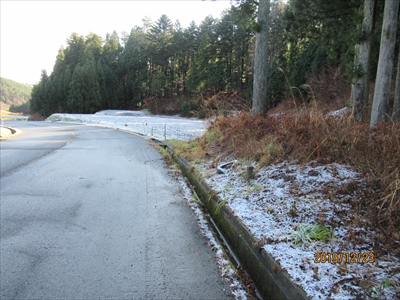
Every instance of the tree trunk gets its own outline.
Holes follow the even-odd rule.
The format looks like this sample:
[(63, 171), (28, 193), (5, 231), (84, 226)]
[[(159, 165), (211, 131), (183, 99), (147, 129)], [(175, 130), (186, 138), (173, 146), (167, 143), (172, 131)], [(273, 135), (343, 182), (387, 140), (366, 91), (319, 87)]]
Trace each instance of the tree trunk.
[(375, 0), (364, 0), (364, 4), (363, 15), (364, 15), (361, 32), (361, 41), (356, 45), (355, 62), (354, 67), (356, 71), (352, 86), (350, 103), (352, 103), (354, 116), (357, 121), (362, 122), (364, 103), (368, 100), (369, 92), (369, 61), (370, 53), (371, 35), (373, 24), (373, 20)]
[(399, 4), (399, 0), (394, 0), (392, 1), (385, 1), (384, 16), (381, 37), (380, 51), (378, 65), (372, 111), (371, 114), (370, 127), (375, 127), (379, 121), (385, 120), (388, 109), (389, 96), (393, 65), (393, 61), (398, 14)]
[(256, 33), (256, 43), (255, 48), (254, 69), (253, 92), (253, 106), (252, 111), (253, 117), (257, 115), (262, 115), (266, 113), (267, 103), (267, 65), (268, 61), (267, 59), (269, 22), (270, 0), (259, 0), (258, 17), (258, 22), (261, 26), (261, 30)]
[(398, 60), (397, 69), (397, 73), (396, 78), (395, 93), (394, 102), (392, 118), (395, 121), (400, 120), (400, 47), (399, 50)]

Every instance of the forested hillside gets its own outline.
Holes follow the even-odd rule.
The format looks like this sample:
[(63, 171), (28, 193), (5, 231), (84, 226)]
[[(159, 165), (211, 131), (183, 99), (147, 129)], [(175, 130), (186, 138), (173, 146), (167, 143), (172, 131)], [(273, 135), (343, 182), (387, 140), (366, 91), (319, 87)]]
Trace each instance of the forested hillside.
[(28, 85), (16, 82), (12, 80), (0, 77), (1, 92), (0, 99), (2, 103), (4, 109), (8, 109), (10, 105), (20, 105), (26, 103), (30, 99), (32, 87)]
[[(238, 95), (250, 108), (252, 102), (255, 37), (262, 28), (256, 17), (258, 2), (242, 0), (223, 13), (218, 20), (207, 16), (199, 25), (192, 23), (185, 29), (178, 23), (173, 24), (167, 15), (162, 15), (157, 21), (143, 20), (143, 25), (134, 27), (129, 34), (120, 36), (115, 31), (103, 38), (94, 33), (84, 36), (73, 33), (67, 40), (67, 47), (59, 49), (52, 75), (42, 71), (41, 80), (33, 89), (31, 110), (45, 116), (58, 112), (90, 113), (103, 109), (134, 109), (146, 102), (160, 105), (165, 101), (173, 99), (179, 108), (188, 111), (192, 109), (199, 111), (211, 105), (203, 99), (221, 93)], [(359, 75), (358, 63), (354, 63), (356, 45), (366, 37), (361, 33), (364, 0), (337, 0), (331, 1), (293, 0), (288, 3), (278, 0), (271, 2), (269, 18), (269, 30), (267, 60), (268, 98), (267, 109), (271, 108), (287, 97), (306, 99), (313, 93), (320, 91), (324, 101), (333, 101), (337, 96), (348, 97), (352, 80)], [(371, 42), (368, 79), (374, 82), (377, 68), (384, 6), (385, 1), (375, 1), (372, 31), (368, 38)], [(340, 79), (347, 89), (337, 90), (328, 85)], [(326, 80), (320, 83), (323, 76)], [(397, 39), (396, 52), (399, 44)]]

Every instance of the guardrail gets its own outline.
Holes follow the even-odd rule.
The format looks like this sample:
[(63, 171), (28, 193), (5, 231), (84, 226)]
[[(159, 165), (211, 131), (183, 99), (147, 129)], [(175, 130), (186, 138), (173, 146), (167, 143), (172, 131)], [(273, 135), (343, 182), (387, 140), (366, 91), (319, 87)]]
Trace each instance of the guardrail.
[(27, 121), (29, 117), (27, 116), (22, 116), (8, 115), (4, 115), (1, 117), (1, 121), (9, 119), (17, 120), (22, 119), (26, 121)]
[(18, 120), (22, 119), (26, 121), (28, 121), (29, 116), (23, 116), (7, 115), (2, 115), (0, 118), (0, 125), (3, 126), (4, 124), (4, 120), (10, 120), (10, 119), (14, 120)]

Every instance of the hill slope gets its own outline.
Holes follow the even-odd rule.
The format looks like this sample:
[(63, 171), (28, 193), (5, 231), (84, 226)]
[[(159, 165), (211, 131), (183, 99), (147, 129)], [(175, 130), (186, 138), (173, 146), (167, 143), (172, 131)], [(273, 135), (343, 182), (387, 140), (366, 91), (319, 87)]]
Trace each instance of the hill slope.
[(2, 109), (8, 109), (11, 104), (19, 105), (25, 103), (30, 99), (32, 87), (26, 84), (19, 83), (12, 80), (0, 77), (0, 84), (1, 88), (0, 93), (0, 102), (2, 102)]

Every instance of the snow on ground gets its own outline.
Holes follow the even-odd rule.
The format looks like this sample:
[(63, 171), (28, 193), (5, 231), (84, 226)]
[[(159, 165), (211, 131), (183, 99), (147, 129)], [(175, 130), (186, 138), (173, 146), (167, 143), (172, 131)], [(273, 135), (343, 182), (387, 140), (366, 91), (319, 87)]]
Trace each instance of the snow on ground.
[[(246, 166), (238, 162), (234, 163), (225, 174), (219, 174), (206, 163), (196, 165), (203, 174), (207, 182), (219, 195), (236, 216), (243, 221), (253, 235), (258, 239), (264, 250), (274, 257), (281, 268), (287, 272), (294, 282), (304, 289), (311, 299), (363, 299), (367, 298), (388, 299), (395, 299), (399, 296), (400, 276), (400, 260), (389, 255), (377, 257), (373, 251), (374, 230), (366, 225), (351, 225), (350, 221), (358, 219), (357, 212), (352, 209), (351, 203), (360, 196), (358, 192), (364, 184), (360, 175), (347, 166), (336, 164), (321, 165), (314, 162), (304, 165), (286, 161), (267, 167), (259, 168), (255, 166), (255, 179), (246, 180)], [(150, 116), (144, 113), (117, 111), (105, 111), (92, 115), (53, 114), (48, 120), (78, 123), (128, 130), (159, 139), (177, 139), (188, 140), (203, 134), (207, 127), (207, 121), (174, 117)], [(204, 235), (216, 252), (217, 261), (224, 275), (232, 272), (214, 238), (194, 201), (188, 200), (197, 218)], [(320, 223), (332, 233), (332, 238), (327, 242), (312, 240), (304, 229)], [(231, 277), (231, 287), (236, 299), (245, 299), (245, 293), (238, 286), (237, 280)], [(358, 237), (359, 242), (355, 246), (350, 240)], [(190, 199), (189, 192), (182, 187), (186, 198)]]
[(128, 111), (109, 110), (105, 111), (102, 111), (95, 114), (53, 114), (46, 121), (59, 122), (67, 122), (72, 123), (85, 124), (110, 128), (121, 129), (128, 131), (139, 133), (144, 135), (162, 140), (169, 139), (174, 139), (189, 140), (202, 135), (205, 131), (207, 127), (207, 121), (193, 118), (184, 118), (177, 116), (173, 117), (150, 115), (142, 111)]
[(330, 112), (326, 114), (326, 117), (342, 117), (349, 114), (352, 111), (347, 107), (343, 107), (345, 108), (342, 108), (338, 110)]
[[(273, 256), (283, 270), (287, 271), (294, 282), (303, 288), (311, 299), (356, 299), (363, 298), (396, 299), (395, 283), (399, 287), (400, 277), (400, 261), (389, 255), (385, 257), (377, 257), (373, 250), (373, 230), (366, 225), (349, 227), (348, 221), (356, 218), (358, 213), (351, 209), (350, 203), (358, 196), (357, 192), (364, 184), (360, 176), (347, 166), (334, 163), (326, 165), (320, 165), (314, 162), (304, 165), (298, 165), (294, 162), (285, 161), (271, 166), (257, 169), (255, 179), (247, 181), (246, 176), (246, 166), (236, 161), (225, 175), (209, 170), (205, 164), (199, 166), (207, 182), (227, 204), (235, 216), (244, 222), (266, 252)], [(321, 224), (333, 233), (332, 238), (327, 242), (312, 240), (302, 229)], [(359, 236), (359, 242), (356, 246), (348, 240), (351, 235)], [(366, 288), (371, 294), (364, 294)]]

